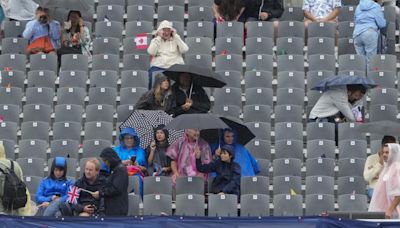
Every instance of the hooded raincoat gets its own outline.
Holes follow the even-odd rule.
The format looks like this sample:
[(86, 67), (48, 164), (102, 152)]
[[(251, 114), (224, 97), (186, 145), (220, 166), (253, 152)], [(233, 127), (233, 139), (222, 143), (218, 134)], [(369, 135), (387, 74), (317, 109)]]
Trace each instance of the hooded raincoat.
[[(125, 128), (123, 129), (122, 129), (120, 134), (119, 137), (120, 144), (117, 146), (113, 148), (121, 160), (127, 160), (131, 159), (132, 156), (136, 156), (136, 160), (140, 166), (146, 166), (145, 152), (144, 151), (140, 146), (140, 139), (137, 133), (134, 128)], [(135, 143), (135, 144), (132, 148), (128, 149), (124, 144), (124, 137), (127, 135), (134, 137)]]

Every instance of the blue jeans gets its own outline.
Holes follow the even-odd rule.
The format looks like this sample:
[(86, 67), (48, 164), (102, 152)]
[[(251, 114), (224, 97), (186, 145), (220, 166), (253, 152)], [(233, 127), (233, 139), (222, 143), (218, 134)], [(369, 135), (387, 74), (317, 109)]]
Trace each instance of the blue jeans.
[(377, 30), (370, 28), (357, 36), (354, 40), (355, 49), (358, 55), (362, 55), (365, 57), (367, 66), (372, 56), (377, 54), (377, 48), (379, 32)]
[(370, 200), (371, 198), (372, 200), (372, 197), (374, 190), (373, 188), (369, 188), (368, 187), (367, 194)]
[(61, 214), (60, 208), (63, 201), (61, 200), (58, 200), (50, 202), (49, 206), (44, 210), (43, 215), (44, 216), (60, 216)]

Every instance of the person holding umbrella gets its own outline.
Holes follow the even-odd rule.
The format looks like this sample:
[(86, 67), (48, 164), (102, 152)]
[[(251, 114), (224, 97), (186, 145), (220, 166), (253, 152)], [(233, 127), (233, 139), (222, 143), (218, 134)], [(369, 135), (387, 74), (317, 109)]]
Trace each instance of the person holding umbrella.
[(154, 129), (154, 139), (146, 149), (146, 157), (148, 165), (148, 171), (149, 175), (154, 176), (159, 176), (161, 175), (166, 176), (170, 174), (171, 170), (171, 160), (166, 154), (169, 145), (168, 141), (169, 133), (167, 129), (164, 129), (165, 125), (162, 124)]
[(175, 99), (175, 103), (176, 105), (172, 112), (173, 116), (178, 116), (182, 114), (201, 113), (207, 113), (210, 109), (211, 106), (209, 98), (204, 89), (200, 86), (193, 82), (192, 76), (188, 73), (181, 73), (177, 82), (173, 85), (172, 89)]
[(228, 145), (232, 147), (233, 153), (233, 157), (234, 161), (240, 165), (241, 169), (241, 176), (253, 176), (257, 175), (260, 171), (257, 161), (255, 159), (247, 149), (242, 145), (237, 142), (237, 135), (234, 129), (227, 128), (223, 130), (219, 140), (219, 144), (213, 144), (212, 147), (213, 154), (215, 155), (215, 159), (220, 159), (222, 147)]

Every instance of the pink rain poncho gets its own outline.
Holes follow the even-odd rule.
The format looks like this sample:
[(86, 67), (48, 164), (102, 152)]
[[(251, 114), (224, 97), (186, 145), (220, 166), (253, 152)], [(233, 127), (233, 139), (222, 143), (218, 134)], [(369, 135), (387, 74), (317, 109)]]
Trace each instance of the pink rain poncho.
[[(385, 212), (390, 206), (392, 202), (396, 196), (400, 196), (400, 144), (388, 144), (389, 148), (389, 154), (387, 162), (385, 162), (384, 167), (380, 175), (379, 174), (379, 179), (374, 191), (370, 204), (368, 211), (379, 212)], [(399, 218), (400, 212), (400, 206), (398, 205), (392, 214), (392, 218)]]
[(201, 159), (204, 164), (208, 164), (211, 160), (211, 152), (210, 147), (207, 142), (200, 138), (197, 142), (190, 142), (185, 133), (183, 136), (168, 147), (166, 154), (168, 156), (177, 163), (177, 169), (180, 176), (199, 176), (204, 177), (207, 176), (197, 171), (196, 166), (196, 161), (194, 149), (197, 143), (199, 147), (201, 152)]

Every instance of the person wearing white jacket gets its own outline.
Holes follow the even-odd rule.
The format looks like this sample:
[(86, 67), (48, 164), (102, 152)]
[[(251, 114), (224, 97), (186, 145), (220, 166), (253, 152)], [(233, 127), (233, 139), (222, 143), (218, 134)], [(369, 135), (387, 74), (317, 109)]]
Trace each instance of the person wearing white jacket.
[(162, 71), (170, 67), (175, 64), (185, 64), (182, 55), (190, 49), (177, 33), (173, 27), (171, 22), (164, 20), (160, 24), (157, 30), (156, 36), (151, 42), (147, 50), (147, 51), (152, 57), (151, 65), (149, 69), (149, 89), (152, 85), (152, 81), (153, 73), (157, 71)]

